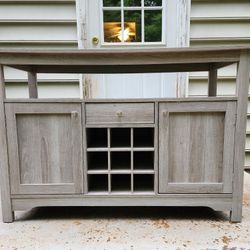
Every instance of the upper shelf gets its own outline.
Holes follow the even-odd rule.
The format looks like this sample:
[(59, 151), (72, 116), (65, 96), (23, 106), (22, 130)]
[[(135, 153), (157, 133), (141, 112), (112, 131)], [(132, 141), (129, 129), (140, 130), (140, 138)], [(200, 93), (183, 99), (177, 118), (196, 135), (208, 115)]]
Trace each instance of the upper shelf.
[(124, 49), (102, 50), (98, 49), (94, 50), (30, 50), (26, 49), (18, 50), (0, 50), (0, 64), (10, 66), (18, 69), (40, 73), (142, 73), (165, 72), (178, 72), (201, 71), (207, 71), (225, 66), (239, 61), (241, 52), (246, 50), (250, 51), (250, 46), (245, 47), (241, 46), (233, 47), (228, 47), (187, 48), (169, 49)]

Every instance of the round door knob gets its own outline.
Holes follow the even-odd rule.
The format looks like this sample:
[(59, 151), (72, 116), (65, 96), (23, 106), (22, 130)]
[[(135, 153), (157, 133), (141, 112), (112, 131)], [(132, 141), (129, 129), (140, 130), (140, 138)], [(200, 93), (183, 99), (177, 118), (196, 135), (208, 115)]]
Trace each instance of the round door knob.
[(94, 37), (92, 38), (92, 42), (94, 45), (98, 45), (99, 43), (99, 38), (98, 37)]
[(119, 118), (121, 118), (123, 116), (123, 112), (121, 111), (117, 111), (116, 113)]

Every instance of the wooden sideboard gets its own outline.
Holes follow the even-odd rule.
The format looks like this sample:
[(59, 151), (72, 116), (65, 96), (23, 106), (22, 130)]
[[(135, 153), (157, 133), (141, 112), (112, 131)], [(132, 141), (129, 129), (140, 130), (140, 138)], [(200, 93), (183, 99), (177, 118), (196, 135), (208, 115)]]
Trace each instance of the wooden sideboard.
[[(63, 51), (36, 51), (28, 50), (6, 51), (0, 50), (0, 125), (1, 187), (3, 222), (10, 222), (14, 221), (14, 211), (28, 209), (41, 206), (205, 206), (222, 211), (231, 211), (231, 222), (240, 222), (242, 214), (243, 172), (250, 55), (250, 47), (223, 47), (215, 48), (147, 50), (83, 51), (79, 50)], [(203, 98), (114, 99), (87, 100), (77, 99), (38, 99), (36, 73), (120, 73), (185, 72), (190, 71), (209, 71), (208, 96)], [(28, 72), (29, 99), (9, 99), (5, 97), (4, 65)], [(217, 97), (217, 69), (238, 62), (236, 93), (233, 97)]]

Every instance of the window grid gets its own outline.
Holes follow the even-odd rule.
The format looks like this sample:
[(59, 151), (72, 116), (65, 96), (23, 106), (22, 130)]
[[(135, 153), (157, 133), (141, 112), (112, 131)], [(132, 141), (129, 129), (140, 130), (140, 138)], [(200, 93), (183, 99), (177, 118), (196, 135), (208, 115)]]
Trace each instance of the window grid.
[[(163, 42), (164, 34), (164, 20), (165, 16), (164, 5), (160, 6), (145, 6), (144, 4), (144, 0), (141, 0), (141, 6), (124, 6), (124, 0), (121, 0), (121, 6), (119, 7), (115, 7), (109, 6), (107, 7), (103, 6), (103, 1), (101, 1), (102, 7), (101, 15), (101, 19), (102, 25), (101, 24), (102, 30), (102, 43), (105, 44), (119, 45), (124, 44), (126, 45), (130, 44), (134, 45), (139, 44), (158, 44)], [(133, 11), (140, 10), (141, 12), (141, 42), (133, 42), (131, 43), (124, 41), (124, 11), (126, 11), (127, 10), (135, 10)], [(145, 18), (145, 10), (161, 10), (162, 12), (162, 28), (161, 41), (159, 42), (145, 42), (145, 21), (144, 16)], [(104, 11), (121, 11), (121, 33), (122, 41), (119, 43), (109, 42), (105, 42), (104, 39)]]

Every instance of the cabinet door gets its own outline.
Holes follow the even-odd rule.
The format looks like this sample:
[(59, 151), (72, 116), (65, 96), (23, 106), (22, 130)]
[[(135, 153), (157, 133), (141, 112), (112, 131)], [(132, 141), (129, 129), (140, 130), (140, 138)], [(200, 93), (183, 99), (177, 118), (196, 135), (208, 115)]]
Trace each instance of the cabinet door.
[(81, 104), (70, 104), (30, 103), (22, 103), (18, 104), (6, 104), (7, 127), (8, 145), (11, 183), (11, 194), (55, 194), (78, 193), (82, 193), (82, 140), (81, 117)]
[(159, 108), (159, 193), (232, 193), (232, 181), (234, 146), (235, 112), (236, 102), (194, 102), (190, 103), (160, 103)]

